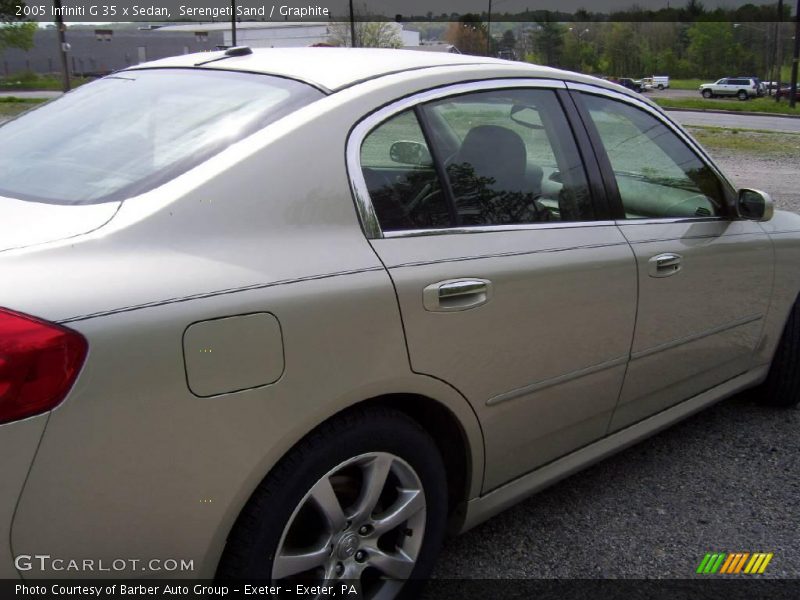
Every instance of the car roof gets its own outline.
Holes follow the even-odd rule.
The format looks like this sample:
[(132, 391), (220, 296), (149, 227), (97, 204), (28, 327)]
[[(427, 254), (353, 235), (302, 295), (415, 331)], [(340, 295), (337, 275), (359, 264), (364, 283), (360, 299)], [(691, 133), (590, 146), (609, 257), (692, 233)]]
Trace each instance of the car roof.
[[(167, 58), (138, 65), (127, 69), (178, 68), (197, 67), (213, 69), (232, 70), (270, 74), (304, 81), (330, 93), (363, 81), (395, 73), (436, 67), (478, 65), (500, 65), (505, 69), (517, 67), (520, 71), (520, 76), (556, 78), (586, 82), (587, 77), (552, 68), (525, 63), (492, 58), (458, 54), (386, 49), (365, 49), (319, 47), (255, 49), (250, 53), (228, 57), (224, 51), (191, 54)], [(597, 79), (596, 84), (605, 87), (616, 87)]]

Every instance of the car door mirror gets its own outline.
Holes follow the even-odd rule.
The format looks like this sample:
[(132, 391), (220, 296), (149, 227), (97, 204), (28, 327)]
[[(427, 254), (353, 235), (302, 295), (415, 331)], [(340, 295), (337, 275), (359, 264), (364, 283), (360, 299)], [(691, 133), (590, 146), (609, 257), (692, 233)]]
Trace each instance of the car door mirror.
[(397, 141), (392, 144), (390, 148), (390, 157), (393, 162), (407, 165), (424, 166), (428, 166), (432, 164), (432, 157), (427, 147), (423, 144), (413, 141)]
[(529, 129), (535, 129), (540, 130), (544, 129), (541, 122), (538, 110), (532, 107), (523, 105), (513, 105), (510, 111), (510, 118), (513, 122)]
[(769, 194), (758, 190), (744, 188), (739, 191), (737, 203), (737, 211), (740, 218), (749, 220), (760, 221), (768, 221), (772, 218), (774, 211), (774, 204)]

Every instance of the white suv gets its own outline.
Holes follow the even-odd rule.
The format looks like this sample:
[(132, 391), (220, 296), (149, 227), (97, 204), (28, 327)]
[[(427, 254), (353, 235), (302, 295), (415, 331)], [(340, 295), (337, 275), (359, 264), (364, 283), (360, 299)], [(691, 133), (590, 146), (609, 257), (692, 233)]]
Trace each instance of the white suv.
[(748, 100), (749, 98), (758, 96), (758, 83), (755, 79), (749, 78), (723, 78), (712, 84), (702, 84), (699, 89), (700, 92), (704, 98), (711, 98), (719, 96), (735, 96), (742, 100)]

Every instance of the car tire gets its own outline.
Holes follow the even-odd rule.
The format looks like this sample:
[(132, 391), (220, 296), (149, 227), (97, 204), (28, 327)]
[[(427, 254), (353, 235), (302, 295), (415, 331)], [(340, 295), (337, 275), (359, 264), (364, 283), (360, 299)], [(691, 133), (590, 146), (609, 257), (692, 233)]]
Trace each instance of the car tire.
[(800, 401), (800, 297), (793, 306), (786, 323), (780, 340), (771, 364), (767, 379), (758, 387), (754, 390), (754, 394), (759, 403), (769, 406), (788, 408), (796, 407)]
[(744, 90), (740, 90), (737, 94), (738, 99), (741, 101), (745, 101), (749, 99), (749, 97), (748, 93)]
[[(359, 579), (365, 598), (380, 593), (384, 597), (412, 596), (430, 574), (444, 538), (448, 506), (445, 468), (438, 449), (430, 436), (414, 420), (394, 409), (374, 407), (354, 410), (322, 425), (293, 448), (258, 486), (238, 518), (230, 534), (216, 574), (220, 581), (243, 579), (285, 581), (301, 578), (304, 583), (312, 581), (350, 583)], [(305, 555), (309, 560), (299, 562), (295, 555)]]
[(711, 92), (712, 91), (707, 89), (702, 91), (702, 96), (707, 99), (711, 99), (713, 97), (713, 93)]
[(665, 89), (663, 84), (659, 84), (658, 87), (659, 90), (663, 90)]

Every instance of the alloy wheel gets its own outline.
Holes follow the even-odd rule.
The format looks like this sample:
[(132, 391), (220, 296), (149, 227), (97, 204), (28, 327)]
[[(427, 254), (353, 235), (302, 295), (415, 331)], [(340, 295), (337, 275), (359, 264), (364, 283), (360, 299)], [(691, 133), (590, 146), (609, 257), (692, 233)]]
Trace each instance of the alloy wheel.
[(350, 459), (333, 468), (316, 482), (294, 510), (283, 531), (272, 563), (272, 578), (275, 582), (292, 581), (329, 583), (341, 580), (360, 584), (363, 598), (393, 598), (412, 572), (423, 544), (426, 519), (426, 504), (424, 491), (419, 476), (403, 459), (385, 452), (370, 452)]

